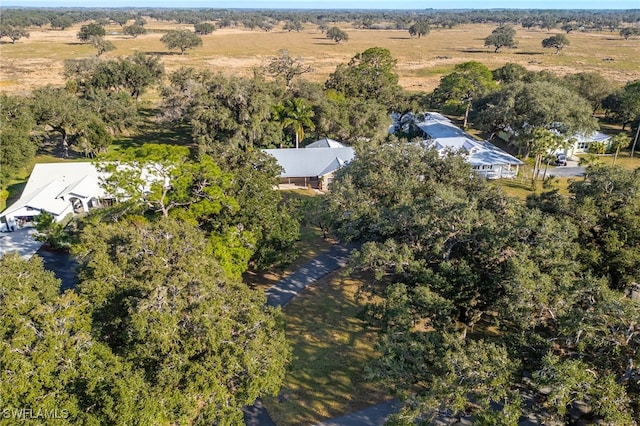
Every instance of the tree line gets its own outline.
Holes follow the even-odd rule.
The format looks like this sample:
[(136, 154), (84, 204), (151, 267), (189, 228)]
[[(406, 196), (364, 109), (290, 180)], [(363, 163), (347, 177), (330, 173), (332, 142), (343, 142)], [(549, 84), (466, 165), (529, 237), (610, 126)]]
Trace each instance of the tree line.
[(459, 25), (475, 23), (485, 23), (521, 25), (525, 28), (537, 27), (548, 30), (559, 27), (568, 32), (575, 30), (615, 31), (625, 28), (637, 28), (640, 14), (637, 10), (600, 10), (596, 11), (582, 10), (461, 10), (457, 11), (429, 9), (407, 11), (403, 10), (257, 10), (222, 9), (156, 9), (152, 8), (104, 9), (85, 8), (81, 9), (5, 8), (0, 15), (0, 26), (7, 28), (43, 27), (47, 25), (57, 29), (64, 29), (83, 22), (95, 21), (103, 25), (112, 23), (123, 27), (133, 20), (137, 25), (146, 18), (183, 24), (194, 24), (211, 23), (221, 28), (243, 25), (245, 28), (269, 31), (280, 23), (284, 23), (287, 30), (297, 30), (303, 22), (321, 26), (343, 22), (351, 23), (355, 28), (370, 29), (389, 29), (406, 30), (421, 22), (428, 22), (433, 28), (452, 28)]

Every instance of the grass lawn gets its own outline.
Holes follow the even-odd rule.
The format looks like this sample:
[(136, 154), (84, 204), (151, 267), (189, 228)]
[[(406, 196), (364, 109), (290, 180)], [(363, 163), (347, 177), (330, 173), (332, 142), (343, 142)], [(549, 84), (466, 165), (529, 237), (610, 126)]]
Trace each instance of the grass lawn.
[(138, 125), (136, 130), (132, 134), (117, 136), (109, 148), (109, 153), (117, 153), (129, 148), (137, 148), (147, 143), (162, 144), (166, 144), (180, 146), (187, 146), (195, 150), (196, 145), (193, 143), (189, 127), (183, 124), (179, 125), (161, 122), (156, 119), (157, 111), (149, 106), (150, 101), (144, 101), (144, 104), (140, 106), (140, 112), (142, 120)]
[[(639, 149), (635, 151), (634, 158), (629, 157), (630, 151), (626, 150), (627, 151), (621, 151), (618, 156), (615, 163), (616, 167), (624, 168), (630, 170), (634, 170), (640, 168), (640, 154)], [(602, 155), (598, 157), (599, 162), (606, 165), (612, 165), (614, 160), (614, 155)]]
[(544, 188), (541, 182), (535, 190), (531, 186), (530, 178), (525, 180), (520, 178), (512, 179), (505, 179), (490, 181), (491, 184), (500, 186), (505, 193), (510, 196), (524, 201), (530, 195), (537, 193), (550, 191), (554, 189), (558, 189), (560, 194), (567, 195), (569, 194), (568, 187), (572, 181), (579, 178), (573, 177), (575, 178), (557, 178), (548, 188)]
[(349, 413), (383, 401), (389, 398), (377, 385), (367, 382), (364, 377), (364, 366), (375, 354), (373, 346), (377, 333), (365, 328), (365, 323), (356, 317), (363, 307), (356, 296), (361, 278), (346, 278), (338, 271), (329, 275), (304, 291), (290, 302), (284, 309), (287, 336), (293, 347), (293, 358), (282, 389), (278, 397), (269, 397), (263, 399), (270, 415), (277, 425), (305, 425), (314, 424), (325, 419)]

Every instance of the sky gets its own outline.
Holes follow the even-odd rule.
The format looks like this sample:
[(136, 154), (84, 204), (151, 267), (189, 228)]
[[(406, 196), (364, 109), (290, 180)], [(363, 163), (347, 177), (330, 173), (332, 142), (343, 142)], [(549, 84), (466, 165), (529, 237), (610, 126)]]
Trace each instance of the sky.
[(0, 0), (0, 6), (47, 7), (124, 7), (213, 8), (306, 9), (423, 9), (427, 8), (440, 9), (491, 9), (495, 8), (512, 9), (640, 9), (640, 0), (614, 0), (610, 1), (594, 0), (430, 0), (296, 0), (184, 0), (177, 2), (173, 0)]

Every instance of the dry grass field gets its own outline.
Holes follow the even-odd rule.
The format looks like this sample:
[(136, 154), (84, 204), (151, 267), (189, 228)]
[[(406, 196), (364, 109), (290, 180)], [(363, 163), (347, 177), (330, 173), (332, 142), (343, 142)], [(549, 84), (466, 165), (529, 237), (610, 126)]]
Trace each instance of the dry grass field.
[[(306, 78), (323, 82), (338, 64), (347, 62), (353, 55), (373, 46), (388, 48), (398, 61), (397, 69), (401, 85), (408, 90), (430, 92), (439, 82), (441, 76), (451, 71), (455, 64), (473, 60), (481, 62), (493, 69), (510, 62), (518, 63), (532, 70), (546, 69), (561, 75), (583, 71), (598, 71), (612, 81), (621, 85), (628, 81), (640, 79), (640, 43), (638, 39), (623, 40), (618, 34), (605, 31), (593, 33), (572, 33), (567, 36), (571, 43), (558, 55), (553, 54), (553, 49), (542, 49), (541, 40), (554, 34), (543, 30), (527, 30), (517, 27), (516, 37), (519, 47), (494, 53), (492, 48), (483, 47), (483, 39), (493, 30), (494, 25), (467, 25), (449, 29), (438, 29), (421, 38), (411, 38), (407, 31), (377, 30), (356, 30), (345, 24), (341, 27), (349, 33), (350, 41), (337, 44), (324, 37), (313, 24), (307, 23), (301, 32), (288, 32), (277, 28), (270, 32), (246, 30), (242, 28), (222, 29), (203, 37), (203, 45), (182, 55), (175, 51), (168, 51), (159, 40), (164, 32), (171, 29), (193, 29), (192, 25), (176, 25), (151, 20), (147, 25), (148, 33), (135, 39), (122, 35), (120, 26), (107, 27), (107, 39), (114, 43), (117, 49), (104, 55), (106, 58), (130, 55), (137, 51), (159, 54), (168, 72), (183, 66), (205, 67), (214, 72), (239, 75), (251, 75), (253, 69), (262, 65), (280, 49), (287, 49), (292, 55), (303, 58), (315, 71)], [(64, 59), (85, 58), (96, 55), (93, 47), (79, 42), (76, 37), (80, 24), (63, 31), (57, 30), (30, 28), (30, 39), (21, 39), (15, 45), (3, 40), (0, 44), (0, 90), (10, 93), (27, 93), (35, 87), (47, 84), (61, 85), (65, 81), (62, 73)]]

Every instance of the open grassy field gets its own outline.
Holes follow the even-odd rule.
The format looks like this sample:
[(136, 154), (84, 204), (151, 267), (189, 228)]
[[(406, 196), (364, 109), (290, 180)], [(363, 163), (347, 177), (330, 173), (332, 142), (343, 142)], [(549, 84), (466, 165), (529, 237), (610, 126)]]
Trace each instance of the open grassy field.
[[(137, 51), (160, 54), (168, 72), (183, 66), (203, 67), (215, 72), (238, 75), (250, 75), (253, 69), (262, 65), (280, 49), (288, 49), (292, 55), (303, 58), (315, 71), (306, 77), (316, 81), (324, 81), (337, 65), (346, 62), (357, 53), (374, 46), (388, 48), (398, 61), (397, 69), (401, 85), (408, 90), (430, 92), (439, 82), (441, 76), (451, 71), (454, 65), (466, 61), (478, 61), (493, 69), (510, 62), (518, 63), (532, 70), (546, 69), (561, 75), (581, 71), (597, 71), (613, 82), (620, 84), (640, 78), (640, 44), (637, 39), (625, 40), (613, 32), (572, 33), (567, 36), (571, 43), (558, 55), (553, 54), (553, 49), (543, 49), (540, 42), (554, 33), (541, 30), (527, 30), (517, 27), (518, 48), (493, 53), (493, 48), (485, 48), (483, 40), (494, 29), (494, 25), (477, 24), (434, 30), (424, 38), (411, 38), (406, 30), (357, 30), (346, 24), (340, 26), (349, 34), (349, 41), (337, 44), (329, 40), (311, 24), (307, 23), (302, 32), (286, 32), (277, 27), (271, 32), (246, 30), (242, 28), (222, 29), (203, 37), (203, 45), (182, 55), (176, 51), (169, 52), (159, 40), (164, 32), (171, 29), (193, 29), (192, 25), (179, 25), (150, 20), (147, 25), (148, 33), (135, 39), (122, 35), (120, 26), (107, 27), (107, 39), (113, 42), (117, 49), (104, 55), (108, 57), (128, 56)], [(76, 37), (80, 24), (63, 31), (59, 30), (30, 28), (30, 39), (20, 39), (15, 45), (5, 41), (0, 42), (1, 71), (0, 76), (0, 92), (25, 93), (36, 87), (47, 84), (63, 85), (63, 63), (65, 59), (86, 58), (95, 55), (95, 48), (79, 42)]]

